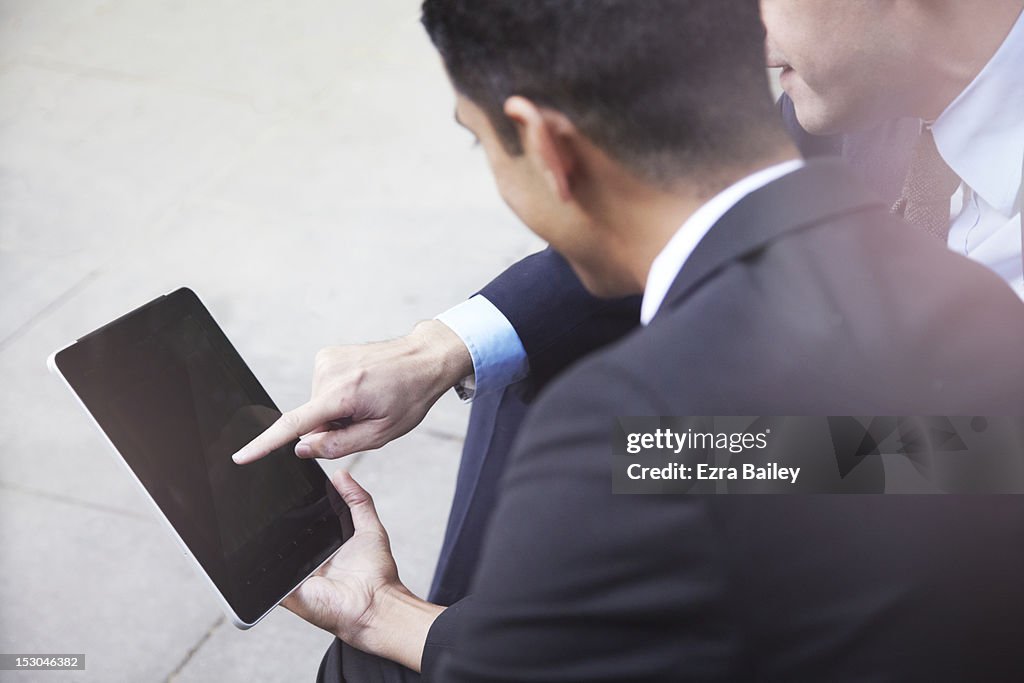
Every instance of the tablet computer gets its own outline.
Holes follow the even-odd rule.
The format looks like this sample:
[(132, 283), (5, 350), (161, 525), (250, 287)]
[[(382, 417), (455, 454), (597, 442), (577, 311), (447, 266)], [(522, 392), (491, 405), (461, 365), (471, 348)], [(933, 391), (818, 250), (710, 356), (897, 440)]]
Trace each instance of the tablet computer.
[(236, 626), (246, 629), (258, 622), (298, 585), (326, 562), (352, 533), (351, 517), (346, 506), (317, 462), (296, 458), (291, 443), (257, 462), (242, 467), (233, 463), (231, 455), (274, 422), (281, 413), (194, 292), (184, 287), (156, 299), (51, 354), (48, 363), (74, 393), (167, 522), (184, 549), (210, 583)]

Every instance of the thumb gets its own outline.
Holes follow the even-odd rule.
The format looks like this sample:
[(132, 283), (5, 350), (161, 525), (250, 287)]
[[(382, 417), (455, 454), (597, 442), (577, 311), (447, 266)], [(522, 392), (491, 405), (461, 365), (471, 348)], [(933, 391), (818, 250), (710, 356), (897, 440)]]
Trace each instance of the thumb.
[(332, 483), (350, 510), (355, 532), (375, 531), (386, 533), (384, 528), (380, 521), (372, 498), (368, 492), (352, 478), (347, 470), (339, 470), (331, 476)]

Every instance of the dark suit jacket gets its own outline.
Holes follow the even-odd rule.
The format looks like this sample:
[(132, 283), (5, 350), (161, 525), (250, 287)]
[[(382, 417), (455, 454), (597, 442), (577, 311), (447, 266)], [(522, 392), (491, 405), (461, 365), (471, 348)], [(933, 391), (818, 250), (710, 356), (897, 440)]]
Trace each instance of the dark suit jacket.
[(618, 415), (763, 415), (1024, 414), (1024, 316), (1017, 298), (996, 276), (920, 234), (901, 228), (840, 162), (817, 161), (745, 198), (714, 226), (685, 265), (652, 324), (575, 366), (542, 395), (531, 411), (511, 460), (485, 544), (471, 599), (440, 616), (430, 634), (436, 648), (424, 657), (424, 679), (442, 681), (582, 681), (695, 680), (846, 681), (1024, 680), (1024, 499), (1016, 496), (612, 496), (609, 433)]
[[(477, 566), (481, 546), (493, 509), (497, 484), (530, 402), (539, 390), (578, 360), (626, 335), (638, 325), (640, 296), (611, 301), (595, 298), (586, 291), (564, 258), (549, 248), (513, 265), (480, 291), (506, 316), (523, 342), (531, 368), (531, 377), (506, 391), (479, 397), (474, 405), (460, 463), (455, 495), (430, 594), (431, 601), (447, 605), (464, 597)], [(788, 132), (806, 158), (843, 155), (887, 206), (898, 198), (920, 123), (915, 120), (899, 120), (852, 136), (811, 136), (799, 126), (790, 99), (784, 95), (779, 102), (780, 113)]]

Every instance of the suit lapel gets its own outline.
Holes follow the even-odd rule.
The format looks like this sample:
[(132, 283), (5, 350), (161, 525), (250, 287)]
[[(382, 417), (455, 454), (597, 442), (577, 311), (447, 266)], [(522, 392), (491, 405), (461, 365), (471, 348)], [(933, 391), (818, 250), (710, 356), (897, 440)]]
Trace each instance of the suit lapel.
[(748, 195), (725, 214), (702, 239), (676, 278), (658, 314), (678, 305), (730, 263), (754, 253), (787, 234), (815, 225), (828, 218), (857, 211), (885, 209), (885, 205), (866, 189), (844, 162), (830, 159), (810, 160), (804, 167), (773, 182)]

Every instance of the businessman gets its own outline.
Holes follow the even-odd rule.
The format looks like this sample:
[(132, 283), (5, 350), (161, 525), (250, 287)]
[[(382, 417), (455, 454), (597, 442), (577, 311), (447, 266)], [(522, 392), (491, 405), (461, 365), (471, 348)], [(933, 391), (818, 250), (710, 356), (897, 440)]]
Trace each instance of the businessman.
[[(775, 116), (763, 76), (763, 33), (754, 2), (470, 2), (427, 0), (423, 19), (455, 85), (458, 119), (480, 139), (502, 195), (523, 221), (562, 254), (589, 290), (600, 297), (643, 292), (641, 319), (647, 326), (576, 367), (547, 391), (525, 425), (489, 532), (473, 598), (443, 610), (405, 591), (368, 495), (343, 474), (335, 482), (353, 509), (357, 535), (322, 573), (291, 596), (285, 605), (359, 649), (422, 671), (428, 680), (835, 680), (870, 678), (937, 680), (940, 676), (1019, 677), (1024, 665), (1014, 646), (1023, 634), (1017, 577), (1024, 566), (1024, 510), (1011, 498), (675, 498), (611, 496), (607, 437), (616, 414), (1018, 414), (1024, 407), (1024, 369), (1018, 353), (1024, 318), (1014, 293), (989, 270), (955, 255), (922, 231), (906, 230), (840, 161), (803, 162)], [(384, 670), (355, 656), (326, 658), (321, 678), (357, 680)]]
[[(768, 31), (768, 64), (783, 68), (781, 110), (788, 129), (804, 156), (842, 155), (893, 211), (956, 251), (987, 265), (1023, 296), (1019, 192), (1024, 162), (1024, 95), (1024, 25), (1021, 0), (982, 0), (970, 3), (942, 0), (850, 2), (794, 0), (763, 0), (762, 8)], [(378, 447), (415, 427), (440, 395), (454, 386), (475, 399), (447, 532), (430, 597), (446, 605), (466, 594), (493, 506), (497, 482), (532, 397), (552, 378), (576, 360), (628, 333), (639, 321), (639, 298), (605, 301), (587, 293), (561, 255), (549, 249), (513, 266), (473, 298), (432, 320), (419, 324), (407, 337), (373, 345), (325, 349), (318, 358), (311, 404), (288, 414), (270, 435), (242, 453), (243, 460), (303, 434), (299, 455), (331, 458)], [(905, 190), (921, 195), (915, 205), (907, 206)], [(343, 429), (333, 428), (337, 417), (348, 418)], [(908, 173), (912, 158), (918, 158), (915, 174)]]

